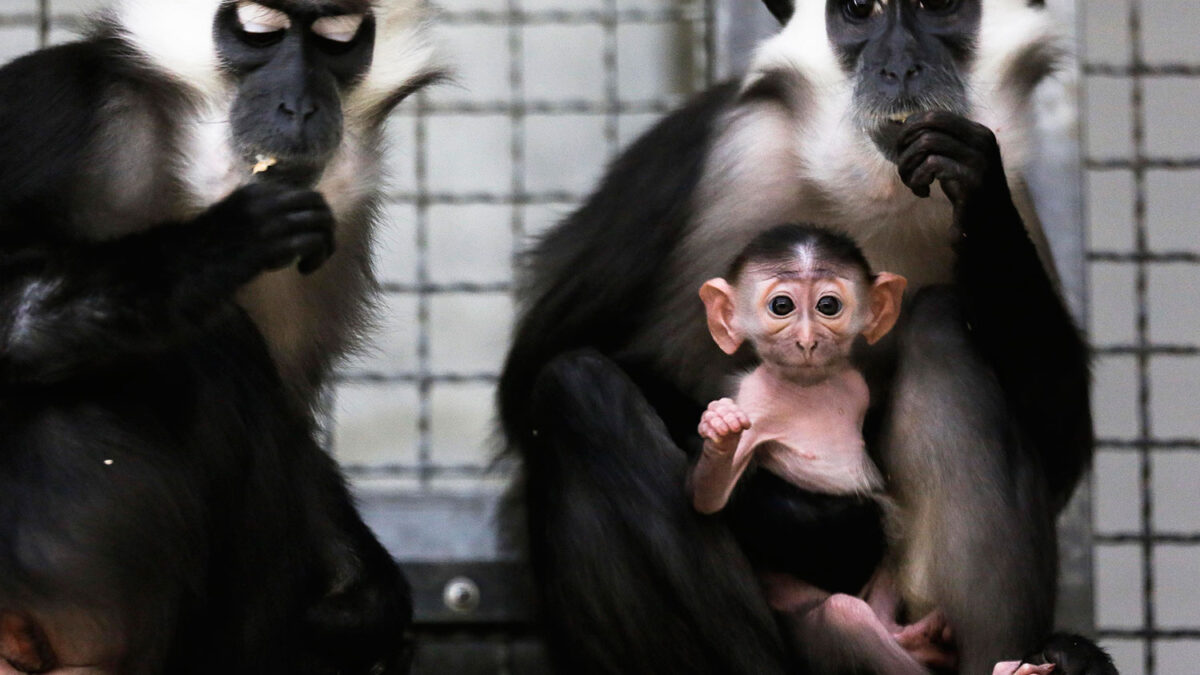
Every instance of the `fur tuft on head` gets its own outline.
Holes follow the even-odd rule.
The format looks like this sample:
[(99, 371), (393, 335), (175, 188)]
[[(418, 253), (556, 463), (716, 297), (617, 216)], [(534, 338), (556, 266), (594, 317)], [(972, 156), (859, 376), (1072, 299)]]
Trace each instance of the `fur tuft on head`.
[(119, 35), (132, 47), (143, 54), (148, 62), (194, 92), (206, 97), (214, 96), (225, 90), (226, 86), (213, 36), (213, 22), (222, 0), (118, 0), (110, 14), (110, 20)]
[(376, 38), (372, 65), (368, 74), (348, 95), (346, 109), (350, 118), (373, 124), (380, 121), (406, 96), (421, 87), (446, 77), (447, 67), (431, 36), (430, 20), (432, 12), (426, 0), (375, 0), (372, 4), (376, 22)]
[(1048, 10), (1040, 3), (1031, 4), (1028, 0), (983, 0), (981, 22), (975, 60), (969, 78), (969, 96), (972, 108), (971, 117), (994, 131), (1002, 149), (1006, 166), (1019, 169), (1028, 162), (1031, 140), (1026, 133), (1033, 128), (1031, 103), (1034, 89), (1056, 69), (1066, 52), (1065, 40)]

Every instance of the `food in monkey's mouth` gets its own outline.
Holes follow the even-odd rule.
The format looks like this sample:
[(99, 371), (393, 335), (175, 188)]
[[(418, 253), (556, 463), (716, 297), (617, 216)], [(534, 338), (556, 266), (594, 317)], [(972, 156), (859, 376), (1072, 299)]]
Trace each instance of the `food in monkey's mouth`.
[(256, 163), (253, 167), (252, 174), (258, 174), (263, 173), (278, 163), (277, 158), (263, 155), (256, 155)]

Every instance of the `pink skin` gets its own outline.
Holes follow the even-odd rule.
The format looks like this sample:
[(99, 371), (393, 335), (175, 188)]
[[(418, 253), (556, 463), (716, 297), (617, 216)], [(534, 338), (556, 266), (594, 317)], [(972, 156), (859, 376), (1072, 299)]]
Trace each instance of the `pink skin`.
[(122, 649), (119, 637), (84, 613), (50, 610), (37, 617), (21, 612), (0, 610), (0, 675), (25, 675), (33, 672), (51, 675), (114, 675), (122, 670), (118, 665)]
[[(748, 269), (744, 287), (736, 289), (723, 279), (709, 280), (701, 290), (714, 339), (725, 352), (732, 354), (749, 338), (762, 360), (762, 367), (799, 388), (816, 386), (851, 368), (848, 359), (853, 340), (861, 333), (872, 343), (888, 332), (895, 323), (905, 282), (900, 276), (882, 274), (873, 285), (864, 286), (857, 271), (809, 263), (794, 270)], [(786, 574), (764, 573), (760, 576), (769, 603), (806, 644), (805, 634), (825, 636), (822, 642), (848, 645), (857, 653), (833, 656), (832, 660), (859, 659), (882, 667), (886, 673), (921, 675), (930, 667), (947, 668), (956, 664), (952, 633), (943, 614), (935, 612), (908, 627), (896, 624), (898, 600), (886, 575), (880, 571), (868, 586), (869, 601), (844, 594), (831, 594)], [(712, 402), (702, 415), (697, 431), (705, 441), (702, 456), (689, 479), (696, 509), (707, 514), (719, 510), (754, 451), (735, 456), (743, 433), (750, 429), (753, 421), (732, 399), (724, 398)], [(830, 298), (837, 299), (837, 312), (820, 312), (819, 303)], [(788, 301), (788, 312), (773, 311), (772, 300), (783, 297)], [(827, 640), (830, 632), (843, 635), (844, 640)], [(843, 405), (835, 398), (821, 398), (831, 405)], [(823, 415), (821, 410), (808, 410), (804, 414)]]
[[(936, 613), (911, 626), (899, 628), (890, 618), (877, 615), (877, 609), (869, 600), (840, 593), (831, 594), (786, 574), (762, 573), (760, 577), (769, 604), (783, 619), (798, 641), (822, 653), (813, 655), (826, 662), (868, 664), (876, 671), (897, 675), (928, 675), (929, 668), (953, 668), (957, 660), (952, 643), (942, 641), (948, 630), (943, 618)], [(880, 590), (880, 583), (874, 581), (868, 586)], [(896, 630), (905, 635), (905, 641), (901, 640)]]
[(1037, 665), (1015, 661), (997, 663), (993, 671), (993, 675), (1048, 675), (1054, 672), (1055, 668), (1055, 664), (1047, 664)]
[(913, 624), (902, 627), (892, 635), (901, 648), (917, 661), (928, 667), (943, 669), (951, 669), (957, 665), (957, 656), (955, 652), (953, 631), (945, 615), (939, 610), (935, 610)]
[(751, 428), (751, 422), (744, 412), (729, 398), (723, 398), (711, 403), (702, 415), (698, 430), (699, 434), (706, 440), (705, 450), (723, 455), (733, 452), (737, 447), (742, 432)]
[[(906, 280), (898, 275), (880, 273), (872, 283), (865, 282), (861, 270), (809, 260), (798, 260), (794, 267), (751, 265), (744, 270), (736, 287), (723, 278), (709, 279), (698, 292), (706, 307), (708, 325), (714, 341), (726, 354), (734, 354), (744, 342), (751, 341), (762, 360), (762, 367), (777, 371), (781, 377), (803, 383), (817, 382), (849, 367), (848, 358), (854, 339), (860, 335), (872, 344), (888, 333), (897, 320)], [(789, 305), (782, 313), (774, 308), (773, 300), (785, 300)], [(833, 308), (823, 307), (822, 301), (832, 301)]]
[[(794, 266), (750, 265), (742, 273), (737, 287), (718, 277), (703, 284), (699, 293), (705, 305), (709, 329), (720, 349), (732, 355), (749, 339), (762, 359), (761, 368), (789, 386), (812, 388), (851, 369), (848, 357), (855, 338), (862, 334), (870, 344), (884, 336), (896, 324), (906, 279), (884, 272), (868, 284), (862, 270), (815, 260), (811, 253), (801, 251)], [(695, 507), (704, 514), (722, 509), (730, 492), (757, 448), (735, 453), (742, 433), (751, 427), (752, 421), (730, 398), (713, 401), (703, 415), (697, 431), (706, 439), (702, 456), (689, 478)], [(790, 305), (785, 312), (776, 311), (772, 301), (784, 298)], [(837, 312), (820, 311), (822, 301), (835, 300)], [(833, 398), (821, 398), (824, 403), (839, 405)], [(821, 415), (821, 410), (807, 410), (806, 414)], [(861, 437), (861, 428), (847, 431)]]
[[(884, 273), (871, 286), (864, 286), (854, 271), (808, 263), (793, 270), (750, 267), (739, 289), (722, 279), (709, 280), (701, 290), (714, 340), (729, 355), (737, 351), (745, 340), (751, 341), (765, 368), (784, 386), (808, 388), (814, 393), (802, 411), (787, 412), (791, 421), (804, 414), (832, 420), (831, 408), (854, 404), (828, 385), (851, 368), (848, 358), (854, 339), (861, 334), (872, 344), (889, 331), (896, 321), (905, 279)], [(898, 624), (901, 601), (891, 575), (882, 567), (858, 596), (831, 594), (785, 573), (759, 573), (767, 600), (799, 642), (823, 654), (812, 654), (827, 663), (855, 663), (894, 675), (928, 675), (929, 669), (954, 670), (958, 662), (953, 628), (939, 609), (909, 625)], [(689, 478), (695, 508), (704, 514), (719, 511), (758, 447), (738, 450), (743, 434), (754, 426), (751, 417), (730, 397), (712, 401), (702, 416), (697, 431), (704, 440), (703, 452)], [(1014, 662), (997, 663), (993, 675), (1049, 675), (1055, 666)], [(817, 310), (818, 301), (832, 295), (842, 304), (842, 310), (831, 317)], [(795, 308), (781, 316), (769, 310), (771, 299), (785, 295)], [(830, 448), (825, 442), (839, 436), (824, 428), (804, 433), (817, 433), (816, 446)], [(861, 435), (861, 427), (849, 431)]]

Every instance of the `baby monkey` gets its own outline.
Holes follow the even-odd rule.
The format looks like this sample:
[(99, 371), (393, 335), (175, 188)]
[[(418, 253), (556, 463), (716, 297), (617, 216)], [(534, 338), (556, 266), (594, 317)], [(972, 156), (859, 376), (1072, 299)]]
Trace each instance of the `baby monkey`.
[[(870, 400), (867, 382), (850, 357), (859, 335), (870, 346), (886, 335), (898, 320), (907, 279), (885, 272), (874, 274), (860, 249), (850, 238), (814, 226), (791, 224), (774, 227), (755, 238), (732, 263), (726, 277), (707, 280), (700, 289), (712, 338), (726, 354), (735, 355), (748, 343), (758, 358), (758, 366), (737, 380), (735, 397), (713, 401), (702, 415), (698, 430), (705, 444), (688, 480), (695, 509), (707, 515), (724, 509), (734, 495), (730, 524), (759, 572), (768, 600), (806, 652), (829, 649), (821, 663), (869, 664), (890, 673), (927, 673), (926, 668), (953, 669), (956, 663), (952, 632), (943, 615), (936, 611), (911, 625), (900, 625), (902, 609), (882, 559), (884, 480), (867, 452), (862, 430)], [(807, 634), (829, 636), (831, 630), (845, 637), (835, 643), (806, 639)], [(753, 485), (733, 493), (742, 476)]]
[(897, 320), (907, 279), (891, 273), (874, 274), (857, 245), (849, 238), (813, 226), (789, 224), (773, 228), (755, 238), (734, 261), (726, 278), (710, 279), (700, 289), (712, 338), (725, 353), (733, 356), (748, 341), (759, 359), (758, 367), (738, 379), (736, 401), (725, 397), (710, 404), (700, 420), (699, 432), (705, 440), (703, 452), (692, 473), (693, 506), (701, 513), (713, 513), (725, 507), (736, 484), (752, 461), (793, 485), (821, 494), (870, 495), (883, 491), (883, 480), (866, 451), (862, 429), (870, 399), (866, 380), (851, 361), (851, 352), (858, 335), (873, 345), (891, 330)]

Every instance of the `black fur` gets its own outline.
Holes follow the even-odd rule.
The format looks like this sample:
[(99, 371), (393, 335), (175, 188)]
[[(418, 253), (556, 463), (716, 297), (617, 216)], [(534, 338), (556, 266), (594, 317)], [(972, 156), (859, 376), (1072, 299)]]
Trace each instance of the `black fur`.
[(524, 292), (528, 301), (500, 380), (498, 398), (505, 431), (525, 460), (524, 491), (532, 561), (538, 579), (552, 652), (563, 673), (784, 673), (787, 661), (753, 573), (719, 521), (696, 515), (683, 493), (688, 459), (679, 442), (692, 451), (699, 448), (695, 427), (701, 408), (645, 364), (617, 362), (593, 352), (570, 354), (584, 345), (611, 356), (646, 317), (651, 291), (662, 283), (662, 262), (682, 234), (692, 213), (690, 202), (679, 198), (695, 190), (718, 116), (734, 99), (736, 88), (730, 84), (711, 91), (657, 125), (614, 164), (604, 182), (583, 207), (541, 242), (529, 260), (532, 286)]
[(240, 287), (265, 270), (281, 268), (299, 259), (302, 266), (315, 268), (331, 254), (333, 217), (323, 199), (314, 192), (257, 183), (242, 189), (189, 223), (164, 224), (142, 233), (99, 243), (76, 242), (23, 247), (0, 256), (0, 383), (10, 386), (33, 383), (44, 384), (68, 380), (82, 372), (106, 368), (195, 339), (197, 332), (215, 321), (209, 316)]
[[(604, 181), (581, 210), (546, 235), (526, 261), (530, 270), (527, 279), (533, 286), (521, 292), (527, 303), (499, 384), (500, 417), (510, 438), (528, 438), (528, 390), (548, 359), (560, 353), (589, 345), (606, 352), (620, 347), (630, 332), (646, 320), (651, 291), (660, 286), (664, 270), (657, 263), (667, 257), (685, 230), (693, 208), (687, 198), (698, 184), (718, 114), (733, 101), (737, 86), (730, 84), (715, 88), (692, 103), (689, 107), (664, 119), (615, 161)], [(665, 400), (673, 397), (669, 387), (660, 394)]]
[(793, 0), (764, 0), (765, 4), (771, 13), (778, 19), (781, 24), (786, 24), (794, 12), (795, 7)]
[[(691, 400), (652, 362), (629, 356), (633, 336), (650, 321), (649, 309), (671, 270), (668, 264), (698, 207), (697, 181), (708, 149), (733, 101), (731, 88), (722, 86), (660, 123), (615, 162), (596, 194), (542, 241), (531, 254), (522, 315), (500, 383), (499, 402), (505, 434), (524, 460), (531, 549), (543, 596), (547, 630), (564, 673), (641, 672), (651, 663), (660, 671), (773, 672), (795, 666), (773, 649), (742, 652), (747, 636), (718, 638), (723, 659), (713, 661), (713, 636), (729, 628), (729, 616), (696, 609), (697, 602), (758, 612), (760, 599), (744, 599), (755, 578), (717, 532), (697, 535), (683, 490), (685, 453), (695, 451), (701, 402)], [(955, 627), (970, 638), (975, 660), (965, 672), (978, 672), (987, 659), (1015, 658), (1045, 637), (1054, 611), (1054, 520), (1086, 465), (1091, 451), (1086, 351), (1012, 204), (993, 136), (951, 112), (913, 116), (889, 149), (910, 189), (924, 196), (935, 177), (952, 198), (962, 232), (956, 282), (915, 312), (931, 320), (909, 321), (897, 349), (900, 364), (871, 365), (873, 413), (867, 424), (868, 443), (886, 471), (890, 441), (931, 441), (949, 465), (936, 475), (951, 481), (947, 494), (937, 494), (938, 517), (957, 546), (938, 559), (954, 570), (932, 580)], [(1021, 538), (999, 569), (988, 552), (1011, 544), (1002, 528), (1016, 522)], [(892, 407), (916, 402), (904, 433), (886, 422)], [(1030, 341), (1026, 331), (1032, 306), (1047, 340)], [(756, 644), (775, 644), (776, 631), (752, 622)], [(960, 348), (965, 361), (945, 357), (933, 344)], [(962, 434), (960, 438), (900, 438), (915, 429), (917, 434)], [(995, 517), (1001, 528), (955, 528)], [(664, 636), (651, 627), (691, 625), (689, 630)], [(720, 556), (727, 558), (723, 574), (713, 578)], [(600, 354), (571, 355), (583, 346)], [(803, 656), (812, 646), (793, 645)], [(925, 393), (922, 381), (938, 388)]]
[(1118, 671), (1113, 664), (1110, 656), (1085, 637), (1071, 634), (1059, 634), (1049, 639), (1040, 651), (1027, 657), (1025, 661), (1031, 663), (1055, 663), (1057, 667), (1054, 672), (1066, 675), (1118, 675)]
[(819, 494), (792, 485), (769, 471), (751, 468), (740, 481), (725, 511), (730, 529), (746, 554), (757, 568), (790, 574), (826, 591), (858, 595), (882, 561), (886, 545), (882, 509), (876, 501), (862, 497)]
[(866, 257), (856, 243), (845, 235), (812, 225), (792, 223), (776, 226), (756, 236), (734, 259), (724, 276), (732, 282), (738, 281), (745, 266), (750, 263), (758, 263), (770, 265), (794, 263), (797, 249), (804, 248), (813, 251), (815, 258), (825, 262), (847, 266), (855, 269), (868, 279), (874, 276)]
[[(28, 639), (37, 650), (0, 654), (31, 670), (102, 664), (123, 673), (406, 673), (408, 648), (403, 635), (412, 615), (408, 586), (395, 563), (361, 521), (335, 463), (313, 442), (310, 402), (294, 395), (301, 388), (281, 378), (257, 328), (233, 301), (235, 291), (262, 272), (295, 264), (310, 273), (334, 253), (333, 216), (320, 194), (274, 182), (251, 185), (197, 214), (182, 194), (177, 161), (178, 120), (194, 103), (178, 84), (143, 60), (108, 25), (90, 40), (33, 53), (0, 69), (0, 223), (0, 651)], [(138, 203), (123, 210), (108, 200), (130, 196), (115, 189), (124, 179), (153, 181)], [(95, 623), (83, 635), (65, 628), (62, 611)], [(116, 158), (133, 143), (142, 153), (127, 164)], [(62, 653), (65, 629), (75, 646)], [(323, 123), (340, 124), (340, 112)]]
[[(562, 673), (655, 673), (678, 672), (719, 675), (783, 673), (786, 656), (772, 618), (748, 564), (722, 523), (693, 511), (684, 491), (688, 462), (640, 392), (611, 360), (591, 350), (564, 354), (545, 366), (530, 392), (534, 436), (526, 443), (528, 509), (533, 516), (533, 553), (554, 656)], [(688, 569), (689, 575), (663, 572)]]
[[(402, 636), (412, 612), (406, 583), (385, 550), (375, 542), (353, 508), (333, 461), (314, 444), (306, 416), (293, 409), (254, 326), (230, 304), (219, 322), (173, 349), (118, 360), (89, 374), (49, 385), (6, 388), (0, 401), (0, 580), (0, 610), (37, 612), (64, 604), (86, 608), (128, 641), (115, 670), (124, 673), (367, 673), (380, 662), (388, 673), (405, 672), (407, 655)], [(63, 662), (49, 659), (41, 668), (62, 667)]]
[[(989, 129), (953, 114), (935, 112), (918, 115), (909, 120), (899, 142), (901, 176), (915, 191), (922, 192), (936, 174), (956, 201), (956, 218), (962, 234), (956, 245), (957, 259), (956, 274), (971, 338), (985, 360), (992, 366), (1024, 434), (1036, 441), (1056, 512), (1062, 507), (1090, 461), (1094, 441), (1089, 401), (1089, 370), (1086, 345), (1048, 275), (1012, 201), (995, 137)], [(923, 158), (940, 155), (966, 158), (960, 163), (939, 164), (935, 175), (918, 167)], [(1027, 331), (1014, 317), (1036, 317), (1038, 339), (1030, 342)], [(961, 196), (952, 186), (958, 183)]]
[[(15, 244), (71, 239), (79, 205), (74, 197), (76, 186), (87, 167), (89, 143), (98, 132), (105, 94), (119, 82), (148, 91), (159, 104), (155, 112), (163, 122), (173, 117), (184, 103), (184, 96), (170, 81), (153, 75), (134, 60), (118, 56), (124, 47), (116, 38), (103, 37), (89, 41), (62, 45), (23, 56), (0, 69), (0, 121), (0, 159), (0, 179), (6, 187), (0, 197), (0, 234), (6, 243)], [(146, 157), (143, 161), (161, 167), (166, 158)], [(8, 223), (37, 223), (36, 227), (16, 228)]]

